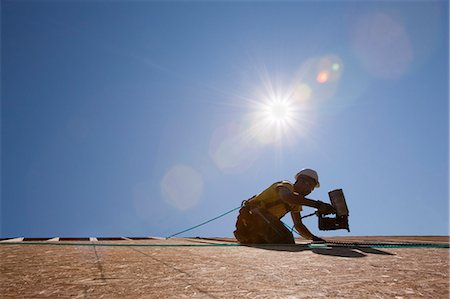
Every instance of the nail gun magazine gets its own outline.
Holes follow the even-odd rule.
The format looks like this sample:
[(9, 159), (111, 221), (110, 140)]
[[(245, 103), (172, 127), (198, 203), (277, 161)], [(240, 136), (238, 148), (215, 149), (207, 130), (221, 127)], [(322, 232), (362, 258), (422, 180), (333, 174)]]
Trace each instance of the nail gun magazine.
[(319, 222), (318, 223), (320, 230), (328, 230), (347, 229), (348, 232), (350, 232), (348, 220), (349, 215), (349, 211), (346, 202), (344, 194), (342, 189), (337, 189), (329, 192), (328, 194), (330, 199), (331, 205), (335, 208), (336, 212), (335, 217), (327, 216), (323, 214), (317, 214)]

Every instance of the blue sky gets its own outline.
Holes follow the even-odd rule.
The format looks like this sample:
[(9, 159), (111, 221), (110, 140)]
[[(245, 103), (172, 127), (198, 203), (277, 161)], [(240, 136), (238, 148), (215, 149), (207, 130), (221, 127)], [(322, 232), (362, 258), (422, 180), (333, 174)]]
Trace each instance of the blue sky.
[[(316, 218), (308, 218), (305, 223), (316, 235), (449, 235), (449, 158), (449, 105), (449, 21), (447, 1), (356, 2), (352, 1), (227, 2), (79, 1), (1, 1), (1, 237), (104, 236), (166, 236), (190, 227), (237, 207), (241, 202), (280, 180), (291, 180), (301, 168), (309, 167), (318, 170), (321, 186), (308, 197), (328, 201), (327, 191), (343, 188), (349, 206), (351, 231), (319, 232)], [(236, 217), (235, 212), (181, 236), (232, 236)]]

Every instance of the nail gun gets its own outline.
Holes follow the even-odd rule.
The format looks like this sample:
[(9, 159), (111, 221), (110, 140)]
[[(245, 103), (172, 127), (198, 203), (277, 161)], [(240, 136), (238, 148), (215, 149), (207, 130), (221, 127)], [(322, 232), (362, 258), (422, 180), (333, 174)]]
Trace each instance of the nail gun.
[(319, 230), (329, 230), (346, 229), (350, 232), (348, 221), (349, 212), (344, 195), (342, 189), (338, 189), (328, 192), (332, 206), (336, 209), (336, 217), (327, 217), (323, 214), (317, 214), (319, 221)]

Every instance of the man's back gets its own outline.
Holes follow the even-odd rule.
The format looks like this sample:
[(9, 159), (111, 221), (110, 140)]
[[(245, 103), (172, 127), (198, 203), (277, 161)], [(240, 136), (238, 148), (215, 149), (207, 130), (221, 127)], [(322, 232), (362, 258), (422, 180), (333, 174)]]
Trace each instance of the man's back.
[(283, 187), (288, 188), (292, 192), (294, 192), (294, 186), (288, 181), (280, 181), (273, 184), (269, 187), (251, 199), (248, 203), (256, 205), (261, 208), (263, 208), (273, 215), (278, 218), (282, 218), (288, 211), (300, 212), (302, 209), (301, 205), (291, 206), (284, 203), (280, 198), (278, 194), (278, 188)]

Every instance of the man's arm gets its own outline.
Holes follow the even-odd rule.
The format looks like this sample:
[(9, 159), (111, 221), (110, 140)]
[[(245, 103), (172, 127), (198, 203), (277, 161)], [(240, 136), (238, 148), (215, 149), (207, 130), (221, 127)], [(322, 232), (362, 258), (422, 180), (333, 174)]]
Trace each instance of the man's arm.
[(309, 199), (295, 192), (293, 192), (288, 188), (284, 186), (278, 186), (277, 189), (280, 199), (284, 202), (291, 205), (298, 204), (315, 208), (319, 210), (319, 213), (324, 214), (334, 213), (335, 209), (331, 205), (318, 201)]
[(291, 216), (294, 224), (294, 226), (297, 231), (303, 238), (315, 241), (326, 241), (312, 234), (309, 230), (302, 222), (301, 218), (300, 213), (296, 212), (291, 212)]

